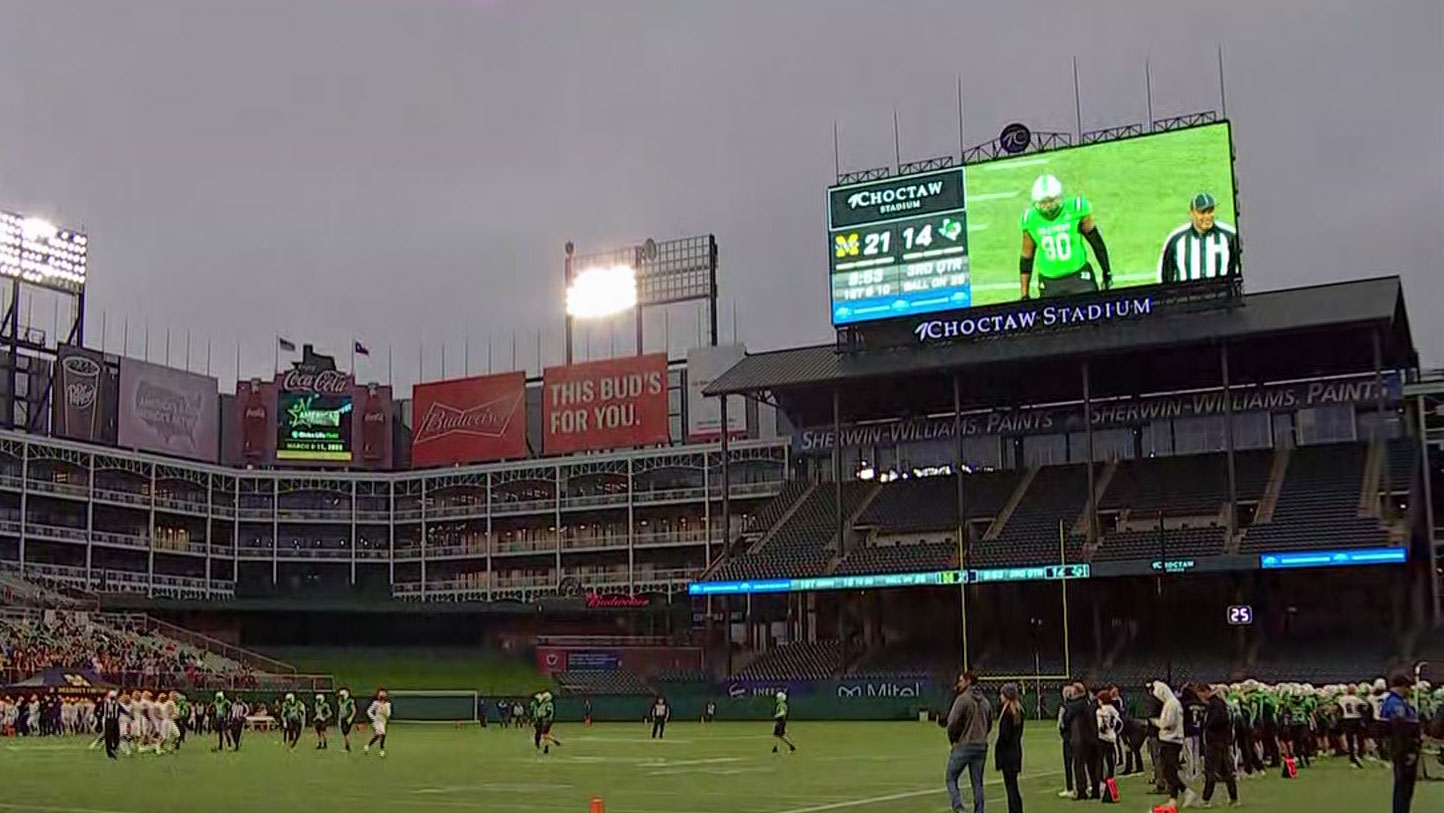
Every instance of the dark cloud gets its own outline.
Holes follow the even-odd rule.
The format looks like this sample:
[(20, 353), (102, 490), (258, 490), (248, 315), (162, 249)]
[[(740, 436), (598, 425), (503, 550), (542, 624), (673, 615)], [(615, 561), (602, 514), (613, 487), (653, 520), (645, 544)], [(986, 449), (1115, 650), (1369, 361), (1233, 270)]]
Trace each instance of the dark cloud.
[[(824, 0), (805, 2), (469, 2), (434, 0), (134, 0), (124, 3), (0, 0), (0, 203), (83, 224), (93, 234), (92, 337), (104, 311), (113, 348), (128, 317), (136, 353), (141, 324), (212, 339), (227, 372), (239, 339), (247, 374), (269, 366), (273, 333), (344, 349), (358, 335), (377, 353), (371, 372), (384, 376), (385, 347), (394, 346), (398, 385), (414, 380), (421, 343), (428, 377), (438, 375), (443, 342), (450, 374), (460, 373), (467, 335), (471, 370), (482, 369), (489, 337), (496, 367), (510, 366), (513, 332), (520, 361), (534, 365), (539, 335), (548, 362), (560, 355), (560, 247), (569, 239), (586, 248), (715, 231), (722, 247), (725, 335), (735, 301), (743, 339), (754, 349), (828, 338), (822, 194), (833, 174), (832, 123), (838, 121), (845, 169), (892, 162), (892, 111), (898, 109), (904, 160), (957, 151), (954, 77), (963, 76), (967, 142), (987, 141), (1009, 119), (1072, 129), (1071, 55), (1079, 56), (1085, 128), (1144, 119), (1143, 60), (1153, 63), (1156, 116), (1218, 107), (1215, 46), (1224, 46), (1253, 290), (1387, 273), (1404, 275), (1426, 359), (1440, 360), (1444, 330), (1430, 314), (1441, 299), (1439, 203), (1444, 193), (1441, 10), (1438, 2), (982, 3)], [(666, 320), (675, 353), (696, 333), (696, 314), (680, 310)], [(614, 340), (594, 332), (593, 352), (608, 352)], [(631, 334), (619, 325), (618, 350)]]

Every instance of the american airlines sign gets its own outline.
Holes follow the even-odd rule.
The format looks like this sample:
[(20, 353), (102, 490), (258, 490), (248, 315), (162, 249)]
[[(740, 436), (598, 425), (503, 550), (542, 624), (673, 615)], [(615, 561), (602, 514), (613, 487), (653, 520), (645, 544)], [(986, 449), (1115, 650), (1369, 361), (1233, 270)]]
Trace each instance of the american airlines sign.
[(830, 229), (840, 229), (899, 218), (961, 211), (964, 207), (964, 178), (961, 166), (945, 170), (835, 187), (829, 190)]

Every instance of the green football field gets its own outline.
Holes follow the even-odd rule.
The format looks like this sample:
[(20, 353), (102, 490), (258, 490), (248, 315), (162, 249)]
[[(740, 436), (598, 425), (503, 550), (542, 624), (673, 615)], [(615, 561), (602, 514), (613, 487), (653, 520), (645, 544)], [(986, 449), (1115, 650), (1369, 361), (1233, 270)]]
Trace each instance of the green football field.
[[(557, 727), (565, 746), (546, 758), (533, 753), (527, 730), (402, 724), (392, 727), (387, 758), (341, 750), (337, 741), (329, 751), (314, 751), (309, 736), (294, 753), (283, 748), (276, 734), (248, 735), (239, 753), (211, 754), (208, 741), (192, 739), (179, 754), (134, 756), (111, 762), (80, 739), (0, 740), (0, 810), (48, 813), (236, 813), (258, 811), (451, 813), (474, 810), (586, 813), (594, 796), (602, 798), (608, 813), (923, 813), (946, 813), (948, 806), (941, 782), (946, 749), (943, 734), (933, 723), (796, 723), (792, 727), (798, 753), (772, 755), (769, 723), (673, 724), (665, 741), (651, 741), (642, 723)], [(1380, 764), (1356, 771), (1340, 760), (1326, 760), (1290, 782), (1273, 776), (1242, 782), (1244, 806), (1256, 811), (1347, 813), (1389, 810), (1391, 772)], [(1028, 813), (1054, 813), (1081, 809), (1079, 803), (1059, 799), (1058, 738), (1047, 723), (1033, 723), (1025, 745), (1024, 802)], [(1123, 811), (1146, 811), (1153, 801), (1138, 778), (1122, 779)], [(1444, 783), (1421, 784), (1413, 806), (1414, 811), (1444, 811)], [(998, 774), (988, 765), (988, 810), (1006, 810)]]
[(1021, 242), (1020, 218), (1029, 204), (1031, 184), (1040, 174), (1052, 173), (1063, 183), (1065, 195), (1082, 195), (1091, 202), (1095, 219), (1108, 247), (1115, 288), (1156, 283), (1157, 265), (1164, 238), (1174, 229), (1188, 221), (1188, 200), (1199, 191), (1210, 191), (1217, 199), (1216, 217), (1237, 227), (1227, 125), (1212, 125), (1152, 136), (972, 165), (966, 169), (968, 233), (973, 305), (985, 305), (1018, 300), (1018, 264)]

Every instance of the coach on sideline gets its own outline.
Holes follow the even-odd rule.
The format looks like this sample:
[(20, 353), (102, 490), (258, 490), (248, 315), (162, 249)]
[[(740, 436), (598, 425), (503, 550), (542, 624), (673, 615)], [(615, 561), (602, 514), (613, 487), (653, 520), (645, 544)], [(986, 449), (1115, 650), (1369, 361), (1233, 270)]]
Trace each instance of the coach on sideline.
[(1164, 241), (1158, 265), (1158, 283), (1175, 283), (1238, 275), (1240, 271), (1240, 251), (1237, 231), (1230, 225), (1215, 219), (1216, 200), (1209, 192), (1200, 192), (1189, 201), (1189, 222), (1172, 231)]

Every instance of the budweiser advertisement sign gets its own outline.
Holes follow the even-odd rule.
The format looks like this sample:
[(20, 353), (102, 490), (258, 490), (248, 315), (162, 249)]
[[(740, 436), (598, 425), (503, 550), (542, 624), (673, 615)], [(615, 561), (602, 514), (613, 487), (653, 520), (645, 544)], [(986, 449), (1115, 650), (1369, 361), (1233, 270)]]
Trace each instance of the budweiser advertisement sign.
[(412, 465), (418, 467), (494, 461), (525, 457), (526, 451), (525, 373), (515, 372), (418, 384), (413, 390), (413, 418)]
[(669, 428), (666, 354), (652, 354), (556, 367), (545, 368), (543, 378), (543, 411), (544, 451), (549, 454), (663, 444), (669, 440)]
[(217, 460), (220, 422), (218, 385), (215, 378), (123, 357), (120, 362), (119, 398), (117, 439), (120, 446), (212, 462)]
[(591, 593), (586, 596), (586, 608), (591, 609), (639, 609), (649, 607), (651, 603), (650, 599), (644, 596), (624, 595), (607, 595)]
[(102, 353), (71, 345), (61, 345), (57, 353), (51, 402), (53, 435), (63, 438), (114, 445), (117, 440), (117, 402), (119, 387), (119, 373), (116, 365), (108, 363)]

